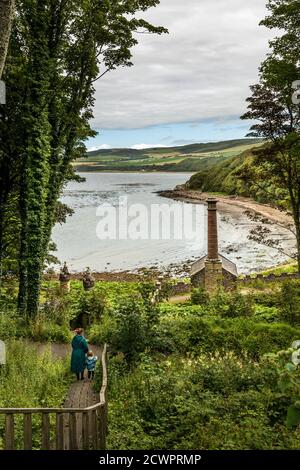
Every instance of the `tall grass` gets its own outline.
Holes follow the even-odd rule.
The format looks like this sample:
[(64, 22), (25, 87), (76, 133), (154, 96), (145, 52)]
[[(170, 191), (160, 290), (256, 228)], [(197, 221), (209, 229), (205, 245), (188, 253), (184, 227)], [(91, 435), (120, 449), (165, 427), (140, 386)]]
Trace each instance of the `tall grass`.
[[(21, 407), (58, 407), (62, 405), (67, 394), (70, 381), (69, 364), (64, 360), (56, 358), (51, 355), (50, 349), (41, 354), (37, 352), (36, 348), (20, 340), (9, 340), (6, 342), (7, 352), (7, 364), (4, 366), (0, 366), (0, 407), (10, 407), (14, 408)], [(36, 448), (40, 446), (40, 417), (34, 417), (33, 422), (33, 443)], [(16, 427), (15, 431), (16, 441), (16, 447), (21, 449), (23, 440), (21, 417), (16, 419)], [(4, 426), (4, 417), (0, 415), (0, 449), (3, 448)]]

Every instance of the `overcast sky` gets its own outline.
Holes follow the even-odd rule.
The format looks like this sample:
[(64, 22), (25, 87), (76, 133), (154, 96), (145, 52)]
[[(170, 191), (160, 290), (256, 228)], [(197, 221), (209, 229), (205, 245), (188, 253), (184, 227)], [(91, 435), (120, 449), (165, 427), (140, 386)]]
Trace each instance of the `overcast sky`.
[(139, 147), (155, 145), (172, 145), (243, 137), (247, 131), (247, 125), (238, 118), (245, 110), (245, 99), (249, 94), (249, 86), (257, 81), (259, 65), (266, 55), (272, 32), (257, 24), (266, 15), (265, 0), (161, 0), (161, 4), (147, 12), (144, 17), (154, 24), (166, 26), (169, 30), (169, 35), (138, 35), (139, 45), (133, 49), (133, 57), (134, 67), (119, 69), (108, 74), (97, 83), (93, 127), (100, 131), (99, 136), (88, 144), (89, 148), (132, 146)]

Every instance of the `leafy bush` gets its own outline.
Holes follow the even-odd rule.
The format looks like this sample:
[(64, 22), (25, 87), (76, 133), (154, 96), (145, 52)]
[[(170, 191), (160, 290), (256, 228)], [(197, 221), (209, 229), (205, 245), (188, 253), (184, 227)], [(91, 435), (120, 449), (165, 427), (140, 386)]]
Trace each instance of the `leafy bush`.
[(72, 303), (70, 294), (65, 292), (61, 292), (60, 288), (58, 283), (44, 283), (42, 294), (40, 311), (39, 312), (40, 322), (42, 319), (47, 322), (62, 326), (68, 325), (69, 327), (70, 321), (74, 315), (72, 308)]
[(281, 314), (281, 318), (286, 321), (287, 321), (293, 325), (300, 325), (300, 280), (290, 280), (283, 283), (282, 284), (280, 299)]
[(205, 289), (200, 287), (201, 288), (196, 288), (192, 290), (191, 296), (191, 300), (192, 304), (199, 305), (207, 305), (209, 301), (209, 297), (207, 291), (206, 293)]
[(274, 306), (268, 306), (257, 304), (259, 305), (255, 305), (254, 310), (255, 310), (254, 317), (257, 317), (260, 321), (262, 320), (270, 323), (275, 322), (280, 320), (280, 313), (278, 308)]
[(74, 309), (74, 318), (72, 323), (77, 327), (85, 327), (84, 322), (84, 316), (86, 316), (87, 323), (88, 325), (101, 320), (102, 315), (103, 316), (107, 303), (104, 296), (96, 290), (92, 290), (86, 292), (84, 291), (79, 294), (77, 300), (76, 305)]
[(52, 322), (47, 321), (42, 317), (38, 317), (34, 320), (30, 321), (24, 330), (25, 336), (30, 338), (36, 341), (49, 341), (65, 343), (69, 343), (72, 338), (72, 334), (68, 325), (59, 325)]
[(228, 293), (223, 291), (221, 291), (212, 297), (209, 307), (211, 311), (215, 314), (230, 318), (235, 317), (246, 317), (251, 316), (254, 312), (253, 307), (253, 303), (251, 297), (243, 295), (239, 292)]
[(116, 324), (116, 328), (110, 342), (112, 348), (119, 352), (122, 352), (130, 363), (137, 359), (138, 355), (146, 349), (148, 335), (147, 323), (145, 317), (145, 312), (143, 304), (136, 299), (128, 299), (120, 304), (114, 312), (114, 316)]
[(200, 317), (194, 315), (190, 315), (182, 318), (178, 317), (177, 318), (167, 317), (162, 318), (158, 331), (164, 331), (169, 336), (169, 340), (177, 352), (184, 353), (190, 352), (194, 354), (232, 351), (240, 355), (246, 353), (253, 358), (258, 358), (269, 352), (275, 352), (284, 348), (286, 344), (289, 344), (300, 337), (300, 329), (296, 328), (284, 323), (275, 323), (259, 322), (255, 319), (239, 318)]
[(113, 315), (113, 312), (105, 312), (101, 320), (101, 322), (94, 324), (88, 329), (88, 333), (89, 341), (94, 344), (102, 345), (105, 343), (111, 343), (112, 339), (116, 334), (116, 327), (117, 329), (116, 321)]

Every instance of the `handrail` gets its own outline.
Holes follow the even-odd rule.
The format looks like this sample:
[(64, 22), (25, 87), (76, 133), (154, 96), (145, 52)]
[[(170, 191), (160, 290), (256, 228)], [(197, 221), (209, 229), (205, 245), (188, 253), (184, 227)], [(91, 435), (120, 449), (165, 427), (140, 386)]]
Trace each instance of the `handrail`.
[[(24, 448), (28, 449), (32, 447), (32, 414), (42, 414), (42, 427), (43, 443), (48, 449), (50, 446), (50, 429), (49, 414), (56, 414), (56, 448), (63, 448), (64, 442), (64, 415), (69, 415), (70, 421), (69, 431), (70, 445), (70, 449), (78, 449), (77, 434), (77, 427), (76, 414), (82, 415), (82, 430), (81, 428), (82, 447), (88, 449), (92, 441), (92, 448), (97, 449), (105, 449), (106, 445), (107, 423), (107, 412), (108, 408), (107, 397), (108, 376), (107, 365), (107, 344), (104, 345), (101, 357), (102, 367), (102, 384), (99, 396), (99, 401), (97, 404), (84, 408), (0, 408), (0, 415), (6, 415), (5, 433), (6, 435), (6, 449), (14, 449), (14, 414), (24, 414)], [(31, 437), (28, 444), (27, 430)]]

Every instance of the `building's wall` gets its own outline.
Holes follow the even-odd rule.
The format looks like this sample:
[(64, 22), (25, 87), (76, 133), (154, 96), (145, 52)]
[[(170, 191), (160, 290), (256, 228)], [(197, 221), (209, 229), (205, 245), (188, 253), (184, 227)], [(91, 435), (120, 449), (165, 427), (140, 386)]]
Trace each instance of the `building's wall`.
[[(237, 279), (235, 276), (224, 269), (222, 269), (223, 281), (223, 285), (226, 290), (231, 290), (235, 289), (236, 285), (236, 281)], [(204, 269), (199, 272), (191, 277), (191, 283), (194, 288), (201, 287), (205, 288), (205, 269)]]
[(204, 269), (199, 272), (191, 277), (191, 283), (194, 288), (201, 287), (205, 288), (205, 271)]

